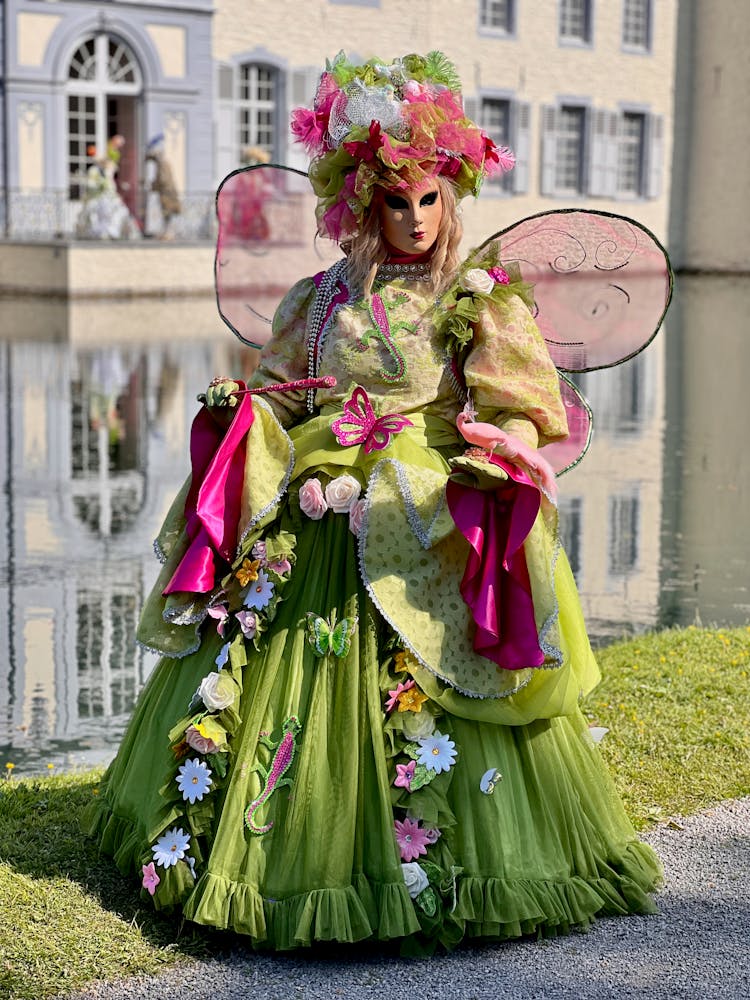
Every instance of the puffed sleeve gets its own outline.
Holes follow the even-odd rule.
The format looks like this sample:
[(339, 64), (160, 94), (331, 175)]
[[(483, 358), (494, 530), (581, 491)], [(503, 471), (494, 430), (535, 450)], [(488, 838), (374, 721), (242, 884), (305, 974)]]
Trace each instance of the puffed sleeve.
[(536, 448), (568, 436), (568, 426), (559, 386), (559, 378), (544, 341), (525, 303), (516, 295), (510, 295), (503, 301), (487, 300), (475, 325), (472, 345), (464, 363), (464, 375), (479, 420), (493, 423), (505, 432), (517, 435)]
[[(305, 278), (295, 284), (285, 296), (275, 312), (272, 325), (272, 338), (262, 350), (259, 363), (250, 383), (253, 388), (270, 384), (299, 380), (307, 377), (307, 338), (308, 316), (317, 292), (312, 278)], [(264, 396), (283, 426), (290, 426), (306, 413), (306, 394), (303, 389), (285, 393), (270, 393)]]

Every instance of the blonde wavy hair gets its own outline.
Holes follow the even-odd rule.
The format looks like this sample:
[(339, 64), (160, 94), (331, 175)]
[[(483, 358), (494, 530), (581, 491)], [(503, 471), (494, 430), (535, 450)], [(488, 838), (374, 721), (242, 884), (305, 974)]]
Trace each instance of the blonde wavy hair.
[[(342, 247), (347, 255), (349, 284), (352, 288), (360, 290), (364, 298), (369, 302), (378, 267), (387, 260), (387, 249), (381, 234), (380, 208), (383, 200), (383, 189), (379, 188), (365, 214), (362, 226), (357, 234)], [(462, 229), (454, 188), (450, 182), (439, 175), (436, 179), (440, 191), (443, 211), (432, 255), (430, 259), (431, 290), (438, 295), (450, 284), (458, 270), (460, 259), (458, 247), (462, 234)]]

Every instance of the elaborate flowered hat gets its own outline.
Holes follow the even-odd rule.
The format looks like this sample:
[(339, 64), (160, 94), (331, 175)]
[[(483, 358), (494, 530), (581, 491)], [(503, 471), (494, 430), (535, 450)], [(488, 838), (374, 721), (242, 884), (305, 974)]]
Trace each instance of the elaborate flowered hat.
[(452, 63), (438, 50), (423, 57), (412, 53), (387, 65), (376, 59), (354, 66), (341, 51), (321, 75), (312, 109), (300, 108), (292, 112), (291, 128), (295, 138), (303, 144), (312, 158), (309, 174), (317, 199), (318, 232), (339, 242), (356, 233), (377, 185), (391, 189), (402, 189), (420, 184), (429, 177), (443, 176), (451, 182), (459, 199), (478, 192), (485, 175), (513, 168), (514, 156), (507, 148), (500, 148), (464, 114), (460, 81)]

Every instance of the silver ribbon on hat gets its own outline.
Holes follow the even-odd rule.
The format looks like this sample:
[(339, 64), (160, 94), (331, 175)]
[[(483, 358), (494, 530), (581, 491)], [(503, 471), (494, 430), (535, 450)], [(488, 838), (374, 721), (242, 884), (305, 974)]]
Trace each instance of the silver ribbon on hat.
[(367, 87), (358, 78), (336, 97), (331, 108), (328, 126), (328, 139), (331, 147), (337, 148), (346, 140), (354, 126), (369, 128), (372, 121), (377, 121), (382, 131), (400, 139), (408, 139), (409, 129), (402, 116), (400, 101), (395, 96), (393, 86)]

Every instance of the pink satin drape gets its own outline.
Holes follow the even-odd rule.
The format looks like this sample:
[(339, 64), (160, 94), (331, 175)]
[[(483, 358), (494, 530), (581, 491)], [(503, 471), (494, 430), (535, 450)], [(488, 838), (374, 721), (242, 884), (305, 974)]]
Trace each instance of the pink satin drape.
[(447, 487), (447, 503), (454, 522), (471, 546), (460, 588), (463, 598), (470, 610), (476, 626), (474, 645), (476, 651), (502, 668), (510, 670), (540, 666), (545, 660), (539, 643), (530, 584), (523, 546), (539, 511), (541, 499), (539, 489), (524, 471), (493, 454), (488, 460), (505, 470), (511, 478), (494, 490), (482, 490), (449, 480)]
[(190, 450), (193, 481), (185, 504), (186, 528), (190, 543), (188, 549), (164, 591), (164, 596), (177, 592), (206, 593), (214, 588), (218, 568), (231, 562), (235, 553), (244, 479), (246, 436), (253, 422), (252, 395), (243, 395), (228, 428), (221, 427), (204, 406), (196, 416), (192, 425)]

